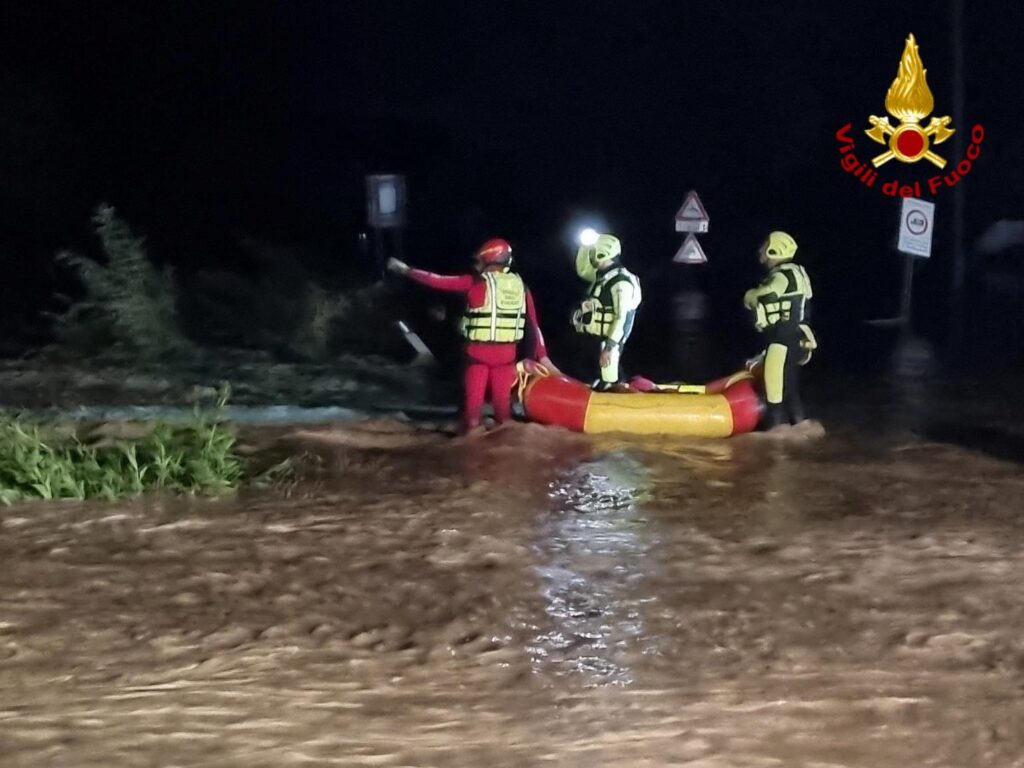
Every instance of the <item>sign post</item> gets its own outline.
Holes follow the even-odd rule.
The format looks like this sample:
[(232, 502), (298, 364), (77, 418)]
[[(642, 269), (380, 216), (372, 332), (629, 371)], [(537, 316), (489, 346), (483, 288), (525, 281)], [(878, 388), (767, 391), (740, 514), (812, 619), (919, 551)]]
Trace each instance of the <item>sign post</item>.
[[(403, 255), (402, 236), (406, 215), (406, 188), (404, 176), (393, 174), (377, 174), (366, 176), (367, 221), (373, 232), (375, 257), (378, 268), (386, 278), (386, 263), (389, 256), (401, 259)], [(400, 320), (395, 323), (416, 354), (413, 364), (432, 364), (436, 359), (419, 336), (404, 321)]]
[(902, 198), (898, 250), (909, 255), (929, 258), (931, 254), (932, 236), (934, 225), (934, 216), (935, 204), (914, 198)]
[(688, 233), (683, 243), (674, 256), (673, 262), (685, 264), (702, 264), (707, 262), (707, 258), (694, 233), (707, 233), (709, 226), (709, 217), (699, 197), (695, 191), (691, 190), (687, 195), (682, 205), (675, 215), (675, 231)]
[(911, 317), (912, 285), (915, 257), (930, 258), (931, 252), (935, 204), (915, 198), (903, 198), (901, 206), (899, 235), (897, 249), (904, 254), (904, 273), (900, 312), (900, 320), (904, 330), (909, 330)]
[(867, 320), (868, 325), (883, 327), (893, 327), (900, 326), (907, 332), (910, 327), (910, 320), (912, 293), (912, 283), (915, 258), (930, 258), (934, 220), (935, 203), (913, 198), (903, 198), (901, 202), (899, 232), (896, 248), (904, 256), (904, 267), (899, 317), (891, 318)]
[[(401, 259), (402, 251), (402, 229), (405, 223), (406, 189), (404, 176), (392, 174), (378, 174), (366, 176), (367, 210), (368, 223), (374, 234), (375, 252), (378, 268), (383, 269), (389, 254)], [(386, 238), (391, 240), (392, 254), (387, 253)], [(384, 233), (391, 233), (389, 237)]]
[[(679, 276), (681, 280), (680, 288), (673, 298), (674, 307), (672, 356), (675, 367), (687, 380), (707, 378), (707, 338), (704, 327), (708, 306), (707, 296), (700, 290), (698, 276), (689, 269)], [(675, 215), (675, 231), (686, 233), (686, 237), (673, 258), (673, 263), (688, 265), (699, 265), (707, 263), (707, 257), (697, 238), (697, 233), (707, 233), (709, 226), (709, 216), (696, 191), (690, 190)]]

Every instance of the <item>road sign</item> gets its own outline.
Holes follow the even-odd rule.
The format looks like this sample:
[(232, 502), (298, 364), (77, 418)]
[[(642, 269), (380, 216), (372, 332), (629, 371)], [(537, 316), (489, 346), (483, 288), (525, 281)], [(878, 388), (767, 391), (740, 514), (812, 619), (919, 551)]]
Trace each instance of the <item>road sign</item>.
[(935, 204), (915, 198), (903, 198), (901, 207), (898, 249), (905, 253), (926, 258), (930, 257), (934, 224), (934, 214)]
[(692, 264), (702, 264), (707, 262), (707, 258), (695, 235), (691, 232), (687, 236), (682, 245), (676, 253), (673, 259), (673, 263)]
[(703, 233), (708, 231), (709, 217), (699, 197), (695, 191), (691, 190), (688, 194), (679, 210), (675, 216), (675, 228), (677, 232), (694, 232)]
[(368, 222), (371, 227), (377, 229), (389, 229), (404, 226), (406, 197), (405, 180), (404, 176), (391, 174), (366, 176)]

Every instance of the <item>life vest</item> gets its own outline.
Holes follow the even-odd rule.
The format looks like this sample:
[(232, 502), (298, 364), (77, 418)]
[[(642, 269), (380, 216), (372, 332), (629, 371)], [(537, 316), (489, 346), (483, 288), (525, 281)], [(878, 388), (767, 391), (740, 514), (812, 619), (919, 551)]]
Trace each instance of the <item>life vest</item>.
[(631, 314), (640, 305), (641, 289), (637, 277), (623, 267), (618, 266), (600, 274), (589, 290), (587, 297), (573, 315), (573, 325), (578, 333), (608, 338), (616, 319), (612, 289), (621, 282), (629, 282), (633, 289), (633, 306), (624, 310)]
[(809, 302), (813, 296), (810, 280), (803, 266), (788, 261), (773, 268), (769, 276), (769, 280), (777, 274), (782, 274), (786, 280), (786, 287), (782, 293), (771, 292), (756, 296), (755, 317), (755, 326), (760, 330), (777, 327), (796, 327), (805, 322), (809, 313)]
[(487, 285), (483, 306), (466, 309), (461, 322), (461, 332), (467, 340), (476, 342), (515, 343), (524, 338), (526, 322), (526, 289), (522, 280), (518, 275), (508, 272), (485, 272), (481, 275)]

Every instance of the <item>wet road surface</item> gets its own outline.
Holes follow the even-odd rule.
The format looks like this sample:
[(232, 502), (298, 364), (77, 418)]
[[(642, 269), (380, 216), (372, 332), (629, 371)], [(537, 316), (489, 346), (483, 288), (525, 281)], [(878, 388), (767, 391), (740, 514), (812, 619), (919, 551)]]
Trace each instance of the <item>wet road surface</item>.
[(314, 450), (323, 458), (319, 476), (287, 491), (248, 492), (227, 501), (156, 499), (126, 503), (34, 505), (0, 509), (0, 766), (49, 766), (803, 766), (810, 767), (1024, 766), (1024, 476), (1005, 427), (955, 404), (925, 424), (888, 393), (877, 434), (848, 426), (856, 420), (837, 408), (824, 440), (777, 442), (754, 436), (719, 442), (587, 438), (521, 425), (470, 443), (395, 422), (294, 431), (283, 446)]

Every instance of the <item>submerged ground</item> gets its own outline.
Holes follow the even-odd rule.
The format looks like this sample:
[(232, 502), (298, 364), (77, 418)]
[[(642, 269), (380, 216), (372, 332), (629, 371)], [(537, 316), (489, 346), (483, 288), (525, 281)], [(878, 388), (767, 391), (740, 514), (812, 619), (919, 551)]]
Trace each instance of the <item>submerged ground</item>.
[(787, 766), (1024, 766), (1024, 542), (1021, 416), (1016, 382), (951, 382), (941, 386), (910, 379), (837, 391), (815, 403), (830, 432), (824, 440), (779, 442), (752, 435), (720, 442), (586, 438), (524, 424), (466, 443), (428, 425), (385, 419), (327, 427), (251, 429), (244, 438), (260, 448), (320, 456), (317, 477), (291, 488), (217, 501), (161, 499), (122, 503), (31, 505), (0, 510), (0, 765), (7, 766)]

